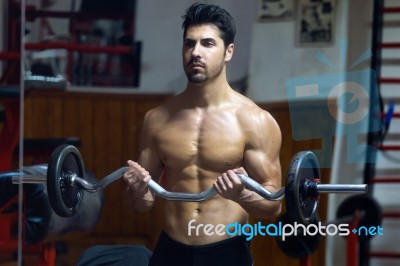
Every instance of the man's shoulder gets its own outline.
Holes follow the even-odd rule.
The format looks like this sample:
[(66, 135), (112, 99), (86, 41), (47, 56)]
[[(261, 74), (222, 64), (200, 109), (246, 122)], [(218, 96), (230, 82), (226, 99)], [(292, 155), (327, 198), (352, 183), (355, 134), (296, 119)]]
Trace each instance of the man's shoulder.
[(246, 96), (234, 90), (232, 90), (234, 96), (233, 97), (237, 103), (241, 106), (243, 106), (252, 109), (252, 111), (259, 112), (263, 111), (253, 100)]
[(176, 108), (178, 104), (177, 103), (176, 96), (169, 99), (165, 102), (147, 111), (145, 117), (148, 121), (153, 123), (157, 122), (159, 124), (167, 120), (172, 113), (173, 113)]
[(159, 121), (164, 117), (166, 116), (166, 110), (163, 104), (159, 106), (155, 107), (151, 109), (146, 112), (145, 118), (148, 122)]
[(278, 124), (277, 123), (273, 116), (266, 110), (262, 108), (253, 101), (247, 97), (243, 96), (243, 99), (242, 106), (238, 109), (243, 110), (238, 112), (238, 117), (240, 121), (248, 126), (267, 125), (271, 126), (275, 126)]
[(257, 105), (257, 104), (250, 100), (246, 104), (247, 108), (243, 108), (243, 111), (239, 111), (237, 115), (240, 125), (242, 129), (247, 129), (243, 132), (246, 132), (247, 140), (252, 143), (258, 143), (258, 140), (271, 139), (275, 139), (276, 143), (280, 143), (281, 139), (281, 130), (279, 125), (275, 118), (271, 114), (271, 113)]
[(269, 114), (269, 112), (263, 109), (252, 100), (244, 95), (238, 94), (238, 99), (240, 100), (236, 103), (238, 103), (238, 108), (241, 110), (243, 110), (243, 112), (239, 112), (239, 115), (246, 116), (250, 115), (253, 116), (268, 116)]

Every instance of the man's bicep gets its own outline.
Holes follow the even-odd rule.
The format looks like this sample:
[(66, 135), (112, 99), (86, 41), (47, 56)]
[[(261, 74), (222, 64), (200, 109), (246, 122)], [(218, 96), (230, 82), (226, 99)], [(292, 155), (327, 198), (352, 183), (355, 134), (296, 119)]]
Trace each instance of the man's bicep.
[(249, 176), (259, 183), (264, 186), (271, 187), (277, 189), (281, 188), (281, 180), (282, 176), (279, 157), (273, 156), (267, 154), (261, 150), (250, 150), (245, 153), (245, 157), (244, 159), (246, 171), (248, 172)]
[(150, 176), (157, 182), (163, 170), (163, 165), (159, 157), (157, 152), (151, 149), (145, 149), (140, 152), (138, 160), (138, 163), (149, 172)]
[(148, 114), (147, 114), (144, 120), (144, 123), (142, 127), (138, 146), (139, 150), (138, 163), (149, 172), (153, 179), (157, 180), (161, 174), (163, 170), (163, 165), (158, 154), (156, 146), (155, 133), (151, 130), (152, 126), (151, 125), (151, 121)]
[(264, 186), (271, 186), (277, 189), (281, 188), (282, 177), (280, 161), (280, 153), (282, 138), (280, 128), (274, 119), (268, 113), (264, 113), (260, 128), (256, 129), (254, 134), (250, 140), (247, 151), (245, 151), (245, 163), (246, 169), (251, 177)]

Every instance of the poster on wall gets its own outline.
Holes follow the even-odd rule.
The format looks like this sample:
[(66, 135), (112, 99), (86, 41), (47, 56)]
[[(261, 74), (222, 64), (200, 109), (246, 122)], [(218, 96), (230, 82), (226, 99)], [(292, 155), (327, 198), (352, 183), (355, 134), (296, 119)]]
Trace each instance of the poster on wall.
[(294, 4), (295, 0), (259, 0), (258, 16), (258, 20), (262, 22), (273, 21), (280, 21), (289, 20), (293, 18), (295, 12), (294, 11)]
[(330, 45), (332, 44), (334, 25), (335, 25), (334, 16), (334, 0), (300, 0), (299, 3), (297, 21), (296, 26), (297, 24), (297, 42), (299, 46), (319, 46)]

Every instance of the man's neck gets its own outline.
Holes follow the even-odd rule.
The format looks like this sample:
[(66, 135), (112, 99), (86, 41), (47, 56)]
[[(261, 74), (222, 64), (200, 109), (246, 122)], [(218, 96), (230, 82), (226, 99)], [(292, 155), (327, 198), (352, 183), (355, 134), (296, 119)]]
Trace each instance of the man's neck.
[(221, 103), (225, 100), (230, 89), (230, 85), (226, 82), (224, 83), (200, 84), (188, 83), (187, 88), (185, 92), (187, 99), (190, 103), (198, 107), (206, 107), (219, 105)]

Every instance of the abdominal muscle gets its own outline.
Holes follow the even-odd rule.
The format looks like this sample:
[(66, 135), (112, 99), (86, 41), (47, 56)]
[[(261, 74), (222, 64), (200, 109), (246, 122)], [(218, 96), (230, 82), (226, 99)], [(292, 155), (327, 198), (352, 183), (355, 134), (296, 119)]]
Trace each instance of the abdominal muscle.
[[(188, 109), (172, 114), (166, 123), (159, 127), (155, 138), (157, 150), (164, 167), (163, 185), (166, 190), (171, 192), (198, 193), (210, 188), (219, 176), (226, 171), (243, 166), (243, 154), (245, 146), (245, 138), (237, 117), (238, 110), (230, 106), (219, 109), (206, 110), (200, 109)], [(216, 234), (207, 235), (203, 226), (198, 232), (194, 230), (188, 232), (189, 222), (193, 220), (192, 225), (209, 224), (215, 227), (220, 224), (227, 225), (231, 223), (247, 223), (248, 215), (238, 203), (216, 195), (210, 199), (200, 202), (188, 202), (166, 201), (164, 207), (164, 231), (173, 239), (184, 244), (195, 245), (207, 244), (230, 238), (227, 234), (220, 235)]]
[[(190, 202), (166, 201), (164, 207), (164, 231), (173, 239), (184, 244), (195, 245), (207, 244), (223, 240), (231, 237), (226, 234), (217, 233), (216, 226), (219, 225), (219, 232), (223, 231), (220, 224), (225, 226), (231, 223), (237, 222), (242, 224), (247, 222), (248, 218), (248, 214), (244, 210), (238, 203), (224, 198), (218, 195), (216, 195), (209, 200), (200, 202)], [(172, 171), (167, 171), (166, 182), (166, 190), (174, 192), (199, 193), (211, 187), (219, 174), (216, 173), (208, 174), (208, 177), (195, 178), (173, 175)], [(175, 181), (170, 179), (175, 177)], [(204, 228), (208, 224), (208, 229)]]

